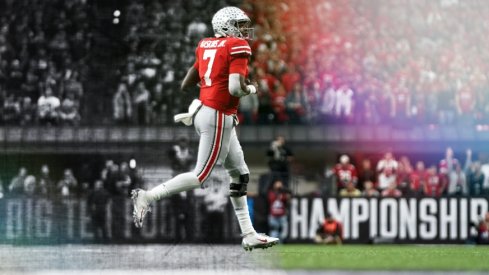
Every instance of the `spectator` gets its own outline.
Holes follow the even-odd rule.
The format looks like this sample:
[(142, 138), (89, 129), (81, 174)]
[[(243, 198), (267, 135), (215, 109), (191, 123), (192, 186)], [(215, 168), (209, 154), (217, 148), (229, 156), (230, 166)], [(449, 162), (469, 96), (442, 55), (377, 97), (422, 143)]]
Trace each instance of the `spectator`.
[(446, 188), (446, 177), (438, 174), (437, 169), (435, 165), (434, 165), (429, 168), (427, 172), (428, 176), (423, 188), (424, 192), (424, 195), (428, 197), (441, 197), (444, 192)]
[(10, 194), (16, 195), (21, 194), (24, 192), (24, 182), (27, 176), (27, 170), (25, 167), (21, 167), (19, 170), (19, 172), (11, 181), (8, 188)]
[(409, 119), (411, 108), (411, 99), (409, 91), (406, 87), (400, 87), (395, 90), (390, 94), (391, 98), (391, 117), (393, 118), (397, 125), (402, 125), (407, 122), (408, 117)]
[(8, 125), (14, 125), (20, 122), (20, 115), (21, 111), (19, 102), (17, 101), (16, 100), (14, 94), (9, 94), (6, 98), (3, 104), (3, 110), (2, 114), (4, 123)]
[(4, 196), (3, 182), (0, 180), (0, 198), (1, 200)]
[(342, 244), (343, 238), (343, 231), (342, 224), (338, 221), (334, 219), (330, 213), (326, 213), (324, 223), (320, 224), (316, 232), (316, 235), (314, 239), (315, 243), (322, 244), (335, 244), (339, 245)]
[(150, 94), (148, 90), (147, 90), (144, 82), (140, 81), (137, 85), (134, 98), (134, 103), (137, 117), (137, 121), (139, 125), (144, 125), (148, 124), (149, 120), (149, 117), (148, 110), (149, 112)]
[(283, 184), (281, 180), (275, 180), (271, 188), (268, 193), (268, 198), (269, 212), (268, 221), (270, 232), (270, 236), (274, 237), (279, 238), (283, 241), (287, 237), (288, 227), (288, 217), (287, 219), (288, 207), (291, 196), (290, 191), (284, 188)]
[(391, 182), (396, 181), (396, 172), (398, 167), (398, 163), (394, 158), (392, 152), (386, 152), (383, 159), (380, 160), (377, 165), (378, 179), (378, 186), (381, 190), (385, 189), (389, 186)]
[(314, 81), (313, 84), (308, 87), (306, 91), (307, 101), (307, 103), (308, 101), (310, 106), (309, 114), (311, 123), (312, 122), (315, 124), (319, 124), (321, 121), (321, 114), (320, 116), (321, 105), (323, 101), (324, 94), (319, 81)]
[(356, 188), (354, 183), (352, 182), (348, 182), (350, 183), (346, 184), (345, 188), (341, 189), (339, 193), (339, 196), (342, 197), (358, 197), (362, 195), (362, 192)]
[(163, 84), (161, 83), (157, 83), (154, 88), (151, 97), (151, 103), (150, 103), (152, 115), (151, 119), (152, 123), (157, 124), (162, 124), (167, 122), (167, 120), (168, 98), (165, 97), (163, 89)]
[(396, 176), (396, 186), (402, 194), (406, 194), (410, 192), (411, 186), (411, 179), (412, 169), (411, 169), (407, 167), (406, 166), (405, 162), (399, 161)]
[(379, 193), (374, 187), (374, 185), (372, 181), (365, 181), (364, 184), (364, 189), (362, 193), (362, 196), (365, 197), (379, 197), (380, 194)]
[(363, 190), (365, 186), (365, 182), (369, 181), (372, 183), (376, 182), (376, 178), (375, 171), (372, 167), (372, 165), (371, 160), (366, 158), (362, 160), (362, 164), (358, 177), (358, 185), (359, 189)]
[(64, 197), (72, 196), (76, 191), (78, 187), (78, 183), (73, 174), (72, 170), (70, 169), (65, 169), (63, 174), (63, 178), (59, 181), (57, 185), (58, 193), (59, 194)]
[(485, 177), (481, 170), (481, 166), (480, 162), (476, 161), (474, 162), (473, 162), (467, 176), (467, 183), (469, 191), (469, 195), (472, 196), (481, 196), (483, 193), (483, 186), (485, 179)]
[(454, 170), (448, 176), (448, 181), (447, 194), (453, 196), (460, 196), (468, 194), (467, 189), (467, 184), (466, 175), (464, 171), (462, 170), (461, 165), (457, 163)]
[(439, 120), (440, 124), (445, 125), (449, 125), (453, 124), (455, 116), (456, 111), (455, 100), (455, 93), (451, 88), (447, 80), (447, 82), (441, 84), (444, 88), (438, 92), (439, 114)]
[(22, 101), (20, 119), (20, 125), (24, 126), (28, 125), (32, 125), (35, 121), (36, 123), (37, 116), (36, 111), (37, 113), (36, 107), (32, 102), (31, 98), (29, 97), (24, 97)]
[(7, 90), (11, 92), (18, 93), (20, 92), (22, 83), (24, 78), (22, 71), (21, 65), (19, 59), (15, 59), (11, 61), (10, 72), (9, 77), (8, 75), (8, 80), (6, 83)]
[(347, 121), (350, 121), (351, 119), (354, 102), (353, 103), (354, 97), (354, 93), (353, 91), (348, 84), (344, 83), (336, 90), (335, 110), (335, 114), (337, 118), (343, 118)]
[(428, 180), (428, 174), (426, 170), (425, 169), (425, 165), (423, 161), (418, 161), (416, 164), (416, 170), (413, 171), (410, 176), (410, 191), (407, 195), (411, 195), (415, 196), (421, 194), (423, 191), (424, 186), (426, 185), (426, 181)]
[(29, 175), (25, 178), (24, 182), (24, 186), (23, 195), (30, 197), (32, 197), (40, 193), (36, 186), (36, 179), (34, 176), (30, 175)]
[(39, 176), (38, 185), (38, 189), (37, 193), (43, 196), (49, 196), (53, 195), (56, 187), (54, 180), (52, 178), (51, 179), (49, 166), (47, 164), (43, 164), (41, 167), (41, 172)]
[(289, 166), (293, 158), (293, 154), (291, 150), (287, 146), (285, 142), (285, 138), (282, 136), (277, 136), (275, 140), (271, 142), (271, 144), (267, 152), (267, 156), (270, 158), (268, 163), (271, 173), (271, 183), (278, 179), (282, 181), (285, 187), (288, 188), (289, 184), (290, 174)]
[(483, 219), (480, 220), (476, 228), (478, 233), (476, 241), (477, 244), (489, 244), (489, 212), (486, 212), (486, 213)]
[(128, 188), (132, 185), (131, 179), (132, 180), (130, 169), (130, 168), (127, 162), (122, 162), (120, 165), (120, 180), (118, 184), (118, 188), (122, 189), (122, 193), (126, 193), (129, 197), (131, 189)]
[(191, 167), (193, 164), (195, 157), (195, 153), (191, 149), (189, 145), (189, 141), (187, 137), (181, 136), (176, 144), (172, 146), (168, 153), (169, 158), (171, 162), (172, 171), (172, 175), (175, 176), (182, 173), (190, 171)]
[(285, 100), (285, 104), (288, 118), (290, 122), (294, 124), (301, 123), (305, 123), (307, 118), (308, 105), (305, 93), (301, 84), (299, 82), (295, 83), (291, 92), (289, 92)]
[(108, 238), (108, 234), (106, 220), (107, 215), (106, 208), (108, 202), (110, 198), (109, 193), (104, 188), (102, 180), (97, 180), (94, 185), (94, 189), (88, 195), (88, 199), (87, 203), (91, 217), (92, 221), (93, 229), (95, 236), (96, 240), (101, 241), (106, 241)]
[(60, 120), (63, 125), (69, 125), (74, 126), (78, 125), (78, 124), (80, 120), (79, 107), (79, 103), (75, 98), (74, 94), (72, 92), (68, 92), (70, 93), (67, 93), (65, 98), (62, 102), (61, 106), (59, 110), (59, 116)]
[(452, 147), (447, 147), (446, 150), (445, 154), (445, 158), (441, 160), (439, 164), (440, 174), (447, 176), (451, 174), (455, 169), (456, 166), (459, 165), (459, 161), (455, 158), (454, 157), (454, 153)]
[(457, 91), (455, 99), (459, 125), (472, 125), (474, 120), (474, 113), (476, 101), (476, 97), (474, 91), (468, 87), (464, 87)]
[(397, 190), (397, 186), (396, 182), (390, 182), (388, 187), (384, 190), (382, 192), (382, 197), (393, 197), (398, 198), (402, 196), (402, 192), (398, 189)]
[(113, 117), (117, 124), (125, 125), (129, 123), (131, 119), (132, 115), (132, 109), (131, 98), (129, 93), (127, 89), (127, 85), (124, 83), (120, 83), (116, 93), (114, 94), (113, 101)]
[(131, 159), (129, 163), (129, 169), (130, 183), (131, 183), (128, 189), (129, 190), (133, 190), (139, 188), (143, 188), (144, 186), (144, 181), (143, 177), (140, 172), (138, 168), (136, 167), (136, 163), (135, 159)]
[(256, 94), (252, 94), (245, 97), (240, 98), (239, 111), (241, 113), (243, 120), (243, 124), (254, 124), (257, 120), (259, 105), (260, 105), (258, 97)]
[(48, 85), (45, 90), (43, 95), (39, 98), (37, 103), (38, 109), (38, 115), (40, 123), (49, 125), (53, 125), (57, 124), (59, 117), (58, 110), (60, 106), (60, 100), (55, 96), (53, 94), (52, 88)]
[(104, 184), (104, 188), (113, 196), (122, 196), (127, 194), (127, 189), (130, 184), (130, 182), (123, 172), (126, 171), (121, 171), (121, 167), (115, 163), (111, 163), (109, 166), (105, 183)]
[(323, 120), (324, 122), (329, 123), (333, 120), (336, 108), (337, 99), (336, 96), (336, 92), (333, 86), (332, 80), (328, 78), (324, 83), (324, 89), (323, 87), (324, 94), (322, 98), (322, 100), (320, 110), (321, 115), (322, 113)]
[(301, 77), (298, 71), (297, 70), (296, 65), (291, 63), (292, 64), (288, 64), (285, 74), (284, 72), (281, 77), (281, 81), (284, 86), (284, 87), (286, 94), (288, 94), (294, 90), (292, 89), (296, 89), (295, 86), (296, 84), (300, 84)]
[(344, 189), (347, 185), (351, 183), (352, 183), (355, 187), (358, 181), (356, 169), (354, 165), (350, 164), (350, 160), (348, 156), (346, 155), (341, 155), (339, 160), (341, 161), (339, 163), (335, 165), (334, 170), (335, 176), (336, 174), (337, 190)]
[(78, 100), (82, 98), (84, 94), (84, 90), (83, 85), (80, 81), (79, 78), (79, 72), (77, 71), (69, 71), (69, 73), (67, 73), (66, 78), (67, 78), (64, 83), (64, 94), (68, 95), (69, 94), (73, 94), (75, 99)]
[(287, 94), (283, 85), (279, 84), (276, 89), (275, 92), (270, 94), (271, 104), (274, 114), (273, 118), (276, 123), (283, 123), (287, 121), (288, 117), (286, 113), (286, 103), (285, 105)]
[(489, 195), (489, 158), (488, 160), (486, 156), (485, 159), (485, 163), (481, 165), (481, 171), (484, 176), (484, 182), (482, 186), (483, 190), (484, 191), (482, 191), (484, 195)]
[(187, 31), (186, 33), (187, 37), (192, 38), (199, 38), (204, 37), (207, 33), (208, 32), (208, 28), (206, 24), (205, 24), (200, 16), (197, 16), (193, 18), (193, 19), (187, 26)]

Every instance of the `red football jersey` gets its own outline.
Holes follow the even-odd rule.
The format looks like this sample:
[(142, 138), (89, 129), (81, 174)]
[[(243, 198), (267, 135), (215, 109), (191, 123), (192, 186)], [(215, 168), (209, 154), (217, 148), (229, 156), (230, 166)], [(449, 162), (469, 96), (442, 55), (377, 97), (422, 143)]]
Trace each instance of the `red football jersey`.
[(344, 165), (340, 164), (336, 164), (334, 168), (334, 172), (336, 176), (338, 189), (339, 188), (345, 188), (347, 184), (351, 182), (356, 183), (357, 179), (357, 172), (355, 167), (351, 164)]
[(205, 38), (200, 41), (196, 49), (196, 60), (193, 67), (198, 70), (200, 78), (200, 99), (203, 104), (210, 107), (223, 112), (228, 115), (237, 113), (239, 102), (239, 97), (232, 96), (229, 92), (229, 75), (232, 73), (238, 73), (246, 77), (248, 73), (248, 60), (251, 55), (251, 49), (247, 41), (243, 39), (232, 37), (215, 37), (211, 38)]
[(410, 186), (411, 190), (416, 191), (418, 191), (425, 186), (425, 182), (426, 182), (429, 176), (427, 172), (425, 171), (413, 171), (410, 176), (411, 182)]
[(431, 175), (427, 178), (427, 182), (425, 183), (424, 192), (426, 196), (437, 197), (441, 196), (443, 192), (445, 185), (442, 177), (441, 177), (437, 175)]

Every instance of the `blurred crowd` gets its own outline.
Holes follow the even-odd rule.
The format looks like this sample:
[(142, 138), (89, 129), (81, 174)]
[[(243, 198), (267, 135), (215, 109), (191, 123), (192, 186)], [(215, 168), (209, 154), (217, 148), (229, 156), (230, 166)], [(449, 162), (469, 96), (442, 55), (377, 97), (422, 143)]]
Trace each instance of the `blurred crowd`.
[(446, 149), (444, 158), (437, 163), (428, 164), (422, 160), (418, 160), (414, 163), (406, 156), (402, 156), (398, 159), (389, 151), (374, 165), (369, 158), (360, 159), (358, 168), (351, 163), (348, 155), (341, 155), (337, 164), (333, 167), (327, 168), (325, 174), (324, 193), (341, 197), (430, 197), (453, 196), (489, 196), (489, 160), (472, 160), (472, 150), (467, 150), (464, 164), (455, 157), (451, 147)]
[(253, 122), (308, 123), (409, 124), (425, 123), (436, 124), (459, 124), (489, 123), (489, 87), (488, 70), (489, 52), (485, 50), (489, 45), (489, 40), (485, 34), (489, 29), (489, 25), (485, 19), (489, 14), (489, 7), (480, 1), (436, 0), (397, 1), (379, 0), (371, 1), (351, 0), (347, 1), (325, 0), (300, 1), (296, 0), (270, 1), (251, 1), (246, 5), (256, 24), (256, 39), (253, 43), (254, 54), (253, 67), (255, 77), (260, 85), (259, 104), (253, 111), (257, 112)]
[(489, 7), (480, 1), (438, 0), (393, 1), (383, 0), (366, 1), (312, 0), (307, 2), (295, 0), (225, 0), (159, 1), (155, 0), (125, 1), (110, 4), (87, 0), (18, 1), (8, 0), (0, 2), (0, 122), (9, 125), (47, 124), (54, 125), (100, 124), (139, 125), (172, 123), (172, 115), (184, 110), (197, 93), (181, 94), (178, 90), (179, 82), (193, 61), (196, 44), (203, 37), (213, 35), (210, 23), (213, 13), (223, 6), (238, 5), (249, 14), (255, 26), (250, 77), (259, 84), (259, 95), (242, 98), (239, 117), (245, 123), (330, 124), (334, 123), (412, 125), (417, 124), (489, 124), (489, 53), (485, 50), (489, 45), (489, 39), (485, 34), (489, 29)]
[(89, 17), (90, 13), (89, 8), (85, 1), (57, 1), (53, 0), (41, 1), (22, 0), (18, 1), (7, 0), (0, 2), (0, 123), (7, 125), (77, 125), (81, 119), (80, 112), (80, 107), (84, 93), (83, 82), (88, 69), (86, 59), (91, 49), (91, 30)]
[[(136, 167), (136, 162), (133, 158), (128, 162), (121, 162), (119, 165), (109, 158), (102, 167), (95, 165), (81, 164), (74, 170), (70, 168), (64, 168), (60, 177), (53, 176), (48, 164), (42, 164), (39, 173), (31, 172), (25, 166), (20, 167), (17, 174), (8, 181), (4, 183), (0, 181), (0, 198), (16, 197), (47, 198), (54, 199), (80, 197), (90, 197), (96, 194), (104, 194), (103, 200), (104, 205), (109, 197), (127, 197), (131, 189), (143, 187), (144, 183), (142, 176)], [(55, 168), (59, 170), (60, 166)]]

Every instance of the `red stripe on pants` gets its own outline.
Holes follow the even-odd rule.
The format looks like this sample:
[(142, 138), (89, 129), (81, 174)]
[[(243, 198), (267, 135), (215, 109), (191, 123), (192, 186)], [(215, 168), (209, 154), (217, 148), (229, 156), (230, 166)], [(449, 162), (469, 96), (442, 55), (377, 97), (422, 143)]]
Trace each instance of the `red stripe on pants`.
[(211, 151), (211, 156), (209, 160), (205, 165), (202, 173), (198, 176), (198, 181), (203, 182), (208, 176), (216, 162), (219, 154), (222, 141), (223, 123), (224, 119), (224, 115), (220, 112), (219, 111), (217, 112), (218, 118), (216, 129), (216, 134), (215, 139), (214, 146)]

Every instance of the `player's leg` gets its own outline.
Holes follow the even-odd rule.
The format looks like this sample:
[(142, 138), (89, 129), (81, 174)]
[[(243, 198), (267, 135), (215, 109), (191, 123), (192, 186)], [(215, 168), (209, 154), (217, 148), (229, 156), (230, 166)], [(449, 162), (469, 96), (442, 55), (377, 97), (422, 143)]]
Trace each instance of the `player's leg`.
[[(137, 227), (142, 227), (142, 221), (152, 202), (184, 191), (188, 191), (199, 187), (204, 180), (208, 177), (217, 161), (225, 140), (226, 134), (225, 132), (226, 124), (231, 125), (231, 119), (227, 118), (224, 114), (215, 110), (204, 106), (199, 110), (194, 119), (194, 124), (197, 131), (200, 136), (198, 153), (196, 166), (194, 171), (180, 174), (148, 191), (140, 190), (133, 190), (132, 194), (134, 203), (134, 221)], [(227, 134), (229, 137), (229, 129)]]
[(249, 169), (245, 162), (243, 151), (236, 134), (235, 128), (233, 127), (230, 135), (229, 148), (229, 152), (226, 156), (224, 163), (224, 165), (231, 179), (230, 188), (230, 197), (242, 234), (244, 238), (242, 243), (245, 250), (250, 250), (254, 248), (266, 248), (278, 243), (278, 238), (274, 238), (261, 234), (257, 234), (252, 224), (250, 219), (247, 201), (247, 187), (249, 180)]

